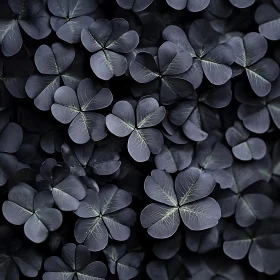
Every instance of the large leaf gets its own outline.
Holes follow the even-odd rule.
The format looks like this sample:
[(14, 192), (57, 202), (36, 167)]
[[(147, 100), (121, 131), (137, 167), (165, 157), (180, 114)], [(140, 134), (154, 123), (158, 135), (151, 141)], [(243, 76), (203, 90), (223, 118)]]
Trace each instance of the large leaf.
[(90, 158), (92, 154), (94, 148), (94, 144), (93, 142), (89, 142), (83, 145), (74, 145), (70, 147), (68, 144), (64, 143), (61, 148), (62, 155), (65, 163), (69, 166), (72, 173), (78, 176), (83, 176), (87, 175), (83, 167), (87, 165)]
[(27, 277), (36, 277), (41, 268), (42, 262), (42, 258), (40, 254), (32, 247), (24, 246), (17, 238), (13, 244), (6, 244), (1, 248), (0, 257), (1, 279), (6, 280), (13, 279), (18, 280), (20, 276), (19, 273), (20, 272)]
[(212, 176), (206, 173), (201, 172), (199, 169), (191, 167), (179, 173), (176, 178), (175, 183), (175, 188), (178, 199), (179, 205), (181, 206), (198, 200), (204, 198), (210, 194), (213, 190), (215, 186), (214, 180)]
[(7, 1), (3, 3), (2, 8), (0, 38), (1, 45), (3, 54), (6, 56), (12, 56), (16, 54), (20, 49), (22, 45), (22, 37), (20, 31), (19, 25), (29, 36), (37, 40), (42, 39), (46, 37), (50, 34), (51, 30), (49, 26), (49, 16), (44, 6), (42, 1), (35, 2), (28, 0), (19, 1)]
[(55, 202), (58, 207), (63, 211), (76, 211), (79, 206), (79, 201), (83, 199), (86, 195), (86, 191), (84, 186), (80, 179), (77, 177), (73, 175), (69, 175), (69, 176), (59, 183), (52, 188), (52, 194)]
[(71, 44), (80, 42), (81, 40), (81, 36), (80, 36), (83, 29), (88, 28), (93, 21), (92, 17), (86, 16), (79, 16), (81, 17), (74, 18), (68, 21), (60, 27), (58, 29), (56, 32), (57, 36), (62, 40), (67, 42)]
[(2, 186), (6, 183), (9, 178), (13, 178), (15, 173), (16, 173), (18, 166), (18, 161), (16, 157), (10, 154), (0, 152), (0, 186)]
[(137, 126), (138, 129), (156, 126), (158, 124), (162, 121), (165, 116), (165, 109), (163, 106), (159, 106), (158, 102), (156, 99), (152, 98), (145, 98), (141, 100), (140, 100), (136, 108), (136, 112)]
[(107, 80), (111, 79), (114, 75), (116, 76), (120, 76), (124, 74), (126, 70), (128, 65), (127, 64), (126, 58), (122, 55), (109, 51), (99, 51), (91, 56), (90, 63), (92, 69), (98, 78), (105, 80)]
[(162, 104), (167, 105), (173, 104), (176, 101), (181, 98), (186, 98), (190, 96), (193, 92), (193, 85), (185, 78), (178, 76), (166, 76), (162, 78), (162, 82), (160, 90), (160, 99)]
[(45, 111), (50, 109), (54, 101), (54, 94), (56, 90), (60, 87), (61, 82), (60, 77), (59, 77), (55, 75), (43, 75), (35, 74), (30, 77), (27, 81), (25, 88), (26, 92), (29, 97), (34, 99), (34, 102), (35, 106), (41, 110)]
[[(37, 2), (35, 6), (31, 4), (35, 3), (31, 1), (26, 0), (28, 1), (22, 1), (21, 4), (22, 5), (19, 14), (21, 14), (22, 15), (18, 18), (18, 22), (22, 29), (31, 37), (37, 40), (39, 40), (45, 38), (51, 33), (51, 29), (49, 23), (50, 19), (49, 14), (47, 10), (44, 6), (42, 2)], [(36, 6), (36, 8), (33, 12), (35, 13), (29, 14), (25, 12), (28, 10), (35, 9), (33, 8)]]
[(234, 61), (234, 57), (232, 49), (229, 45), (225, 44), (219, 44), (219, 45), (206, 54), (203, 58), (202, 63), (201, 61), (203, 72), (204, 70), (205, 75), (210, 82), (215, 85), (220, 85), (224, 84), (231, 78), (232, 74), (232, 72), (231, 67), (229, 67)]
[(245, 69), (251, 86), (254, 92), (259, 96), (264, 96), (268, 94), (266, 93), (269, 93), (271, 89), (271, 82), (273, 81), (278, 77), (279, 73), (279, 67), (277, 63), (271, 59), (267, 58), (265, 58), (253, 65)]
[(148, 128), (146, 129), (139, 129), (141, 130), (136, 129), (133, 131), (128, 140), (128, 151), (131, 156), (135, 161), (139, 162), (143, 162), (147, 161), (150, 157), (150, 154), (158, 154), (161, 150), (163, 146), (163, 137), (160, 131), (156, 129), (152, 128)]
[(141, 223), (143, 227), (148, 229), (148, 232), (152, 237), (162, 239), (167, 238), (173, 235), (177, 230), (180, 224), (180, 218), (178, 209), (176, 207), (172, 207), (161, 204), (156, 203), (152, 203), (144, 208), (142, 212), (140, 217)]
[(74, 233), (75, 238), (78, 243), (82, 243), (91, 251), (98, 251), (102, 250), (107, 246), (108, 240), (108, 233), (106, 228), (101, 218), (97, 217), (95, 218), (83, 219), (79, 219), (77, 222), (75, 226)]
[(106, 125), (110, 132), (119, 137), (124, 137), (129, 135), (135, 128), (135, 117), (134, 110), (132, 106), (129, 102), (125, 101), (118, 101), (114, 106), (112, 110), (112, 114), (109, 114), (106, 118)]
[(223, 108), (227, 106), (231, 102), (232, 96), (231, 83), (230, 85), (230, 82), (224, 85), (220, 86), (216, 86), (213, 88), (209, 90), (202, 92), (199, 96), (197, 101), (202, 102), (207, 105), (213, 108)]
[(144, 189), (147, 195), (154, 200), (167, 205), (176, 207), (178, 203), (177, 200), (176, 194), (174, 190), (174, 186), (172, 178), (169, 174), (163, 171), (159, 170), (153, 170), (151, 174), (151, 176), (147, 176), (147, 177), (144, 184)]
[(216, 226), (218, 222), (221, 217), (221, 211), (218, 203), (214, 199), (210, 198), (204, 198), (204, 199), (184, 205), (179, 209), (181, 217), (184, 223), (189, 229), (194, 230), (204, 230)]

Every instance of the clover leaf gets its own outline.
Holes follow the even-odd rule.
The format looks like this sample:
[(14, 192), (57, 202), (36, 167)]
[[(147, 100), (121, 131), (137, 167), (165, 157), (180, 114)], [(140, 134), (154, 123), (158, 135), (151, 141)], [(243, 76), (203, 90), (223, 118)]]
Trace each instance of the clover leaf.
[(121, 280), (128, 280), (136, 277), (139, 273), (138, 269), (144, 257), (144, 253), (140, 252), (127, 252), (127, 246), (124, 244), (121, 244), (117, 245), (108, 245), (103, 251), (108, 261), (108, 265), (109, 269), (112, 274), (118, 274), (118, 279)]
[(105, 108), (111, 104), (113, 97), (111, 91), (106, 88), (101, 88), (99, 84), (94, 82), (92, 79), (88, 78), (81, 81), (78, 86), (77, 93), (72, 89), (70, 87), (64, 86), (56, 90), (54, 97), (55, 102), (51, 107), (52, 114), (57, 120), (64, 124), (70, 123), (68, 134), (73, 141), (78, 144), (83, 144), (87, 142), (91, 139), (95, 141), (101, 140), (107, 136), (105, 121), (105, 117), (98, 113), (93, 112)]
[(161, 103), (167, 105), (175, 102), (180, 96), (181, 98), (188, 97), (193, 91), (193, 87), (187, 80), (183, 79), (180, 75), (188, 70), (192, 64), (192, 56), (185, 50), (178, 50), (173, 43), (165, 42), (159, 47), (157, 56), (154, 58), (149, 52), (141, 52), (136, 55), (135, 59), (130, 64), (130, 74), (134, 80), (141, 84), (160, 81), (160, 97)]
[(276, 274), (279, 270), (279, 263), (280, 249), (279, 238), (280, 236), (279, 219), (271, 218), (248, 228), (241, 228), (234, 225), (227, 227), (224, 233), (224, 240), (223, 249), (226, 255), (233, 259), (238, 260), (243, 259), (247, 255), (251, 266), (259, 272), (264, 272), (269, 275)]
[(259, 97), (255, 97), (249, 94), (246, 96), (242, 95), (246, 89), (239, 84), (236, 91), (235, 95), (237, 99), (241, 104), (238, 109), (237, 113), (240, 120), (242, 120), (244, 126), (250, 131), (255, 133), (260, 134), (267, 132), (270, 127), (271, 123), (271, 119), (278, 129), (280, 126), (280, 116), (278, 108), (280, 99), (280, 94), (278, 89), (280, 84), (280, 78), (277, 78), (272, 84), (272, 88), (267, 96), (261, 98)]
[(51, 25), (53, 29), (56, 33), (59, 38), (71, 44), (75, 43), (80, 42), (81, 38), (81, 34), (82, 30), (89, 27), (93, 21), (93, 17), (87, 16), (92, 13), (97, 8), (98, 4), (97, 0), (90, 1), (84, 0), (75, 0), (70, 2), (63, 0), (48, 0), (48, 7), (50, 11), (53, 15), (50, 20)]
[[(41, 45), (37, 50), (34, 58), (36, 67), (40, 74), (34, 74), (28, 79), (25, 87), (27, 95), (34, 100), (34, 103), (37, 108), (44, 111), (50, 110), (51, 106), (54, 102), (54, 92), (60, 87), (62, 82), (66, 86), (76, 89), (77, 86), (80, 81), (84, 71), (80, 71), (81, 65), (78, 68), (75, 64), (75, 58), (81, 63), (81, 58), (75, 55), (75, 47), (60, 43), (55, 43), (50, 47), (46, 45)], [(71, 65), (75, 67), (71, 70)]]
[(228, 143), (232, 148), (233, 153), (236, 158), (244, 161), (248, 161), (253, 159), (256, 160), (262, 159), (266, 153), (266, 144), (262, 139), (254, 137), (250, 138), (250, 134), (243, 125), (239, 122), (235, 122), (234, 125), (227, 130), (225, 135)]
[(175, 188), (171, 176), (166, 172), (159, 170), (152, 171), (151, 175), (146, 178), (144, 187), (147, 195), (151, 198), (160, 203), (152, 203), (145, 207), (141, 214), (140, 218), (142, 226), (148, 229), (148, 234), (155, 238), (162, 239), (172, 236), (177, 230), (180, 224), (181, 218), (185, 226), (192, 230), (198, 231), (210, 228), (216, 225), (221, 216), (221, 212), (217, 203), (214, 199), (207, 197), (213, 190), (215, 186), (215, 182), (212, 176), (197, 169), (192, 167), (180, 172), (175, 179)]
[(86, 49), (93, 54), (90, 59), (90, 66), (97, 77), (104, 80), (108, 80), (115, 76), (120, 76), (124, 74), (127, 69), (127, 60), (125, 55), (133, 51), (138, 46), (139, 38), (137, 32), (132, 30), (129, 31), (129, 24), (125, 19), (117, 18), (110, 21), (106, 19), (100, 19), (92, 23), (89, 28), (82, 31), (81, 38), (83, 44)]
[(213, 133), (213, 131), (219, 129), (220, 124), (219, 119), (216, 113), (210, 108), (222, 108), (228, 105), (231, 99), (232, 94), (230, 84), (227, 84), (213, 88), (201, 93), (194, 92), (194, 94), (184, 101), (183, 101), (170, 111), (169, 118), (172, 123), (177, 126), (181, 126), (183, 132), (185, 136), (194, 141), (201, 141), (205, 140), (210, 132)]
[(127, 192), (118, 188), (114, 185), (106, 185), (101, 188), (99, 192), (88, 190), (85, 199), (82, 200), (79, 207), (75, 213), (80, 217), (75, 225), (74, 234), (77, 242), (82, 243), (91, 251), (101, 251), (107, 246), (109, 237), (114, 240), (120, 241), (124, 241), (128, 239), (130, 235), (130, 227), (134, 224), (136, 216), (134, 211), (127, 207), (132, 201), (131, 195)]
[(40, 169), (40, 174), (36, 176), (37, 189), (42, 190), (49, 191), (52, 196), (55, 203), (61, 211), (74, 211), (78, 209), (80, 201), (86, 196), (86, 189), (81, 180), (77, 177), (69, 173), (68, 170), (58, 166), (55, 159), (49, 158), (42, 165)]
[(161, 150), (163, 146), (163, 137), (159, 130), (152, 128), (161, 122), (165, 115), (165, 108), (159, 105), (157, 100), (153, 98), (144, 98), (139, 101), (134, 112), (134, 109), (130, 103), (126, 101), (120, 101), (115, 104), (112, 110), (112, 114), (106, 115), (106, 124), (109, 131), (119, 137), (125, 137), (130, 135), (127, 146), (129, 153), (134, 160), (138, 162), (143, 162), (149, 159), (151, 153), (158, 154)]
[(243, 227), (247, 227), (259, 220), (265, 219), (271, 215), (273, 207), (273, 203), (271, 199), (256, 188), (256, 184), (261, 180), (267, 180), (265, 173), (265, 169), (268, 169), (265, 162), (257, 161), (247, 163), (235, 162), (231, 168), (231, 172), (234, 179), (234, 183), (232, 187), (221, 192), (215, 197), (221, 208), (222, 212), (222, 217), (228, 217), (235, 214), (235, 217), (237, 224)]
[(68, 243), (63, 247), (61, 252), (62, 258), (56, 256), (52, 256), (46, 259), (44, 264), (45, 272), (43, 276), (43, 280), (50, 280), (57, 279), (55, 280), (74, 279), (81, 280), (92, 279), (105, 280), (107, 273), (107, 268), (102, 262), (98, 261), (90, 261), (90, 251), (85, 246), (81, 245), (76, 245), (72, 243)]
[(27, 277), (36, 277), (41, 268), (42, 262), (42, 258), (38, 251), (30, 246), (26, 246), (21, 242), (15, 239), (13, 244), (8, 244), (4, 247), (1, 246), (0, 251), (0, 260), (1, 280), (20, 280), (20, 272)]
[(47, 239), (49, 232), (54, 231), (59, 228), (62, 222), (62, 215), (60, 211), (56, 209), (52, 208), (54, 203), (52, 196), (47, 192), (41, 192), (37, 193), (35, 189), (24, 183), (20, 183), (11, 189), (8, 195), (8, 200), (3, 203), (2, 209), (4, 217), (11, 223), (15, 225), (24, 225), (24, 233), (29, 239), (35, 243), (39, 243), (43, 242)]
[(269, 58), (263, 58), (267, 51), (268, 47), (266, 39), (258, 33), (251, 32), (242, 37), (234, 37), (229, 40), (228, 44), (232, 46), (235, 56), (235, 63), (241, 67), (242, 71), (246, 72), (251, 87), (256, 94), (256, 95), (261, 97), (266, 96), (270, 92), (271, 88), (271, 82), (277, 78), (279, 74), (279, 67), (277, 63), (273, 60)]
[[(9, 9), (8, 14), (5, 14), (5, 17), (0, 20), (1, 29), (0, 27), (0, 36), (1, 50), (5, 56), (12, 56), (18, 53), (22, 47), (23, 41), (20, 29), (20, 27), (31, 37), (37, 40), (42, 39), (46, 37), (50, 34), (51, 30), (49, 26), (49, 16), (45, 8), (43, 0), (24, 0), (20, 1), (16, 0), (8, 0)], [(3, 2), (3, 6), (7, 5)], [(3, 10), (6, 9), (2, 6)]]

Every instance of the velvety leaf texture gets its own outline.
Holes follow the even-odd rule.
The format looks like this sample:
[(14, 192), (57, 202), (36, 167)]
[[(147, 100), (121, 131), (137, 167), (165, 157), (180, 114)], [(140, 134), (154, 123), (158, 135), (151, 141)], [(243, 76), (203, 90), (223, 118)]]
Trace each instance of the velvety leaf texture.
[(246, 280), (280, 280), (280, 0), (0, 0), (0, 280)]

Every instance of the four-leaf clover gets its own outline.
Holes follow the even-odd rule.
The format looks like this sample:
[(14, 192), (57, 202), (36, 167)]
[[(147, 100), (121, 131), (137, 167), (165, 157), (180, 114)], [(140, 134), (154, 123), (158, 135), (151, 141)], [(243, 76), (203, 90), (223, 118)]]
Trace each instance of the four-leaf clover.
[(159, 170), (152, 171), (151, 175), (146, 178), (144, 187), (147, 195), (151, 198), (160, 203), (152, 203), (145, 207), (140, 216), (141, 223), (143, 227), (148, 229), (148, 234), (155, 238), (163, 239), (172, 236), (177, 230), (180, 224), (181, 218), (186, 227), (195, 231), (207, 229), (216, 226), (221, 216), (221, 211), (217, 202), (212, 198), (207, 197), (213, 190), (215, 186), (215, 182), (212, 176), (202, 172), (198, 169), (193, 167), (180, 172), (177, 176), (174, 184), (171, 176), (166, 172)]

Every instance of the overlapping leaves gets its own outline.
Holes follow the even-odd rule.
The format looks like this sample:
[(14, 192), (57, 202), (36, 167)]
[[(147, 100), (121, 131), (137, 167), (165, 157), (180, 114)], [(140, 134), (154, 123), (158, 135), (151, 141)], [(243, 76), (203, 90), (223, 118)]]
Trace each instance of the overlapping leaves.
[(101, 0), (2, 0), (0, 6), (0, 196), (3, 214), (0, 218), (0, 280), (36, 279), (53, 280), (147, 279), (156, 280), (271, 279), (279, 279), (280, 235), (279, 219), (280, 147), (278, 139), (280, 125), (279, 80), (279, 40), (280, 0), (263, 1), (247, 0), (119, 0), (115, 1)]

